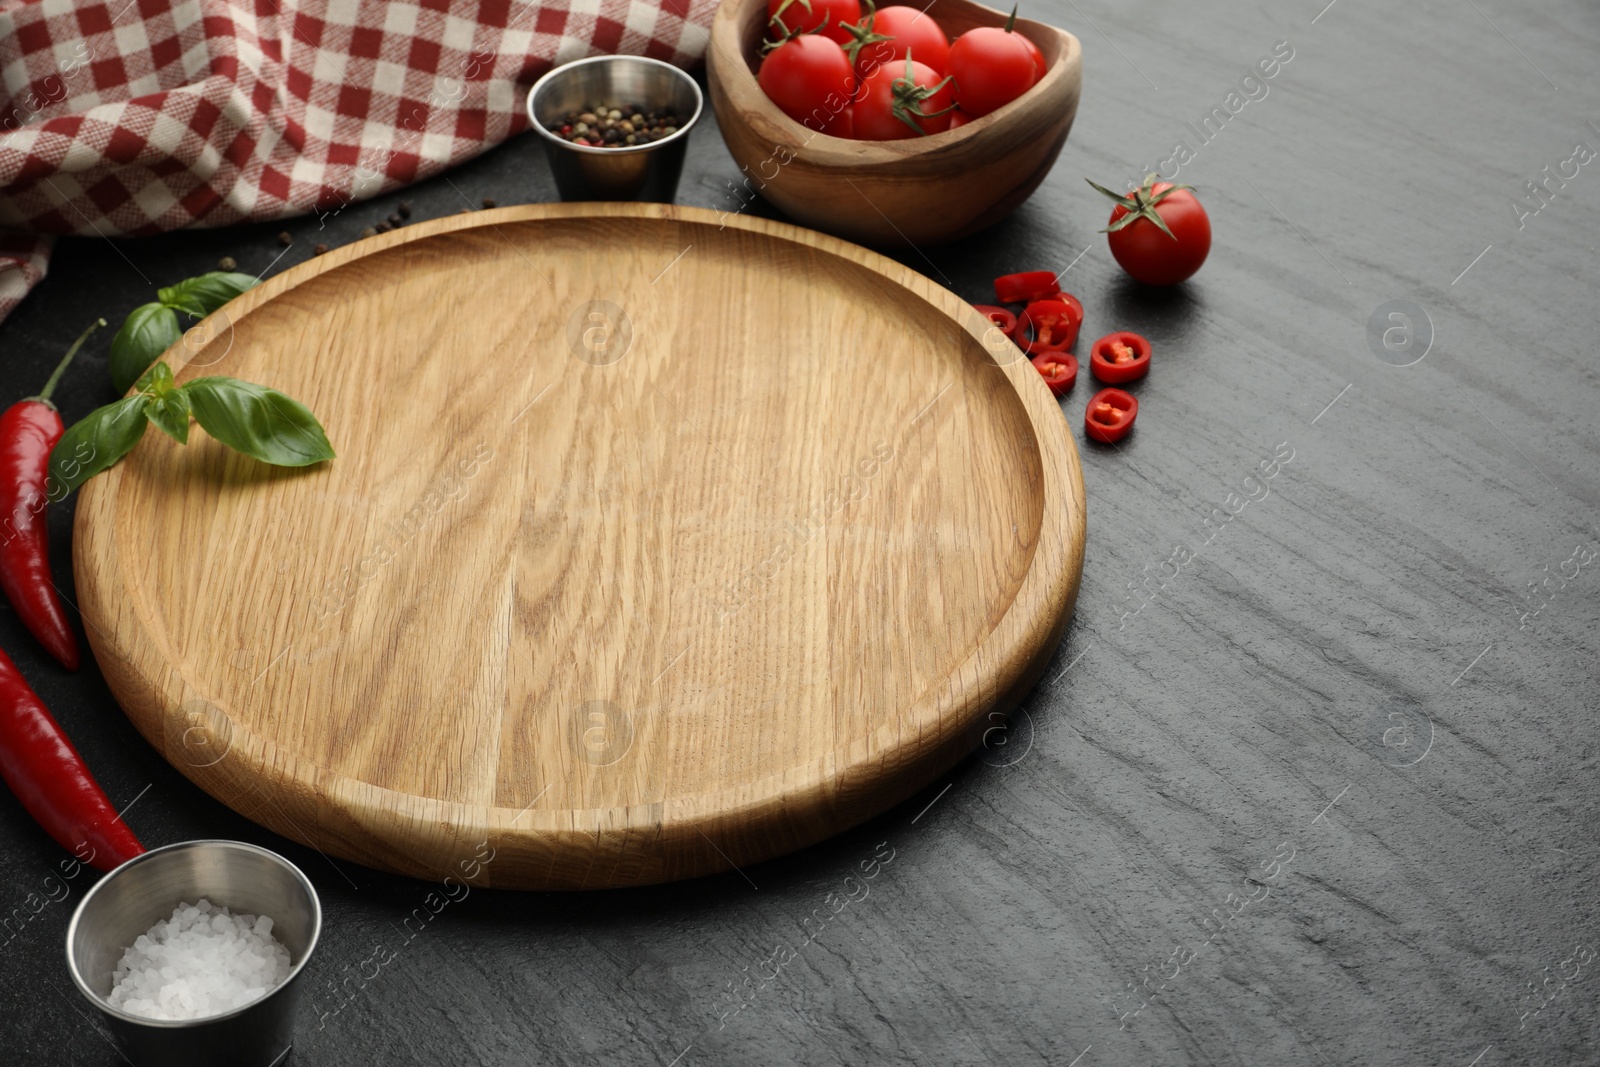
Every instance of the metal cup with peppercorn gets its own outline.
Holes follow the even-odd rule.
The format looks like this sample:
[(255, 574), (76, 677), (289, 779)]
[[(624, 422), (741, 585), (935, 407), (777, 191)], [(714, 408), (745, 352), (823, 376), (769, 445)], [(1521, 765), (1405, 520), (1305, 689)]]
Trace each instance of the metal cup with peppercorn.
[(537, 81), (528, 94), (527, 109), (533, 128), (542, 138), (562, 200), (673, 202), (681, 172), (689, 132), (701, 115), (704, 97), (691, 76), (668, 63), (637, 56), (598, 56), (558, 66)]

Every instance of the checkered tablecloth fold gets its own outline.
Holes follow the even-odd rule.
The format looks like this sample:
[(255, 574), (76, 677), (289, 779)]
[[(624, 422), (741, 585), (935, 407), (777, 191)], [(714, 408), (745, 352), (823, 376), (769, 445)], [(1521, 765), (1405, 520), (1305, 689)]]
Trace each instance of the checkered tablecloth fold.
[(110, 0), (24, 0), (0, 5), (0, 321), (44, 275), (53, 234), (144, 235), (192, 225), (217, 226), (338, 208), (445, 170), (520, 132), (527, 123), (521, 106), (529, 84), (555, 64), (595, 54), (636, 53), (691, 67), (703, 56), (716, 0), (584, 0), (543, 4), (509, 0)]

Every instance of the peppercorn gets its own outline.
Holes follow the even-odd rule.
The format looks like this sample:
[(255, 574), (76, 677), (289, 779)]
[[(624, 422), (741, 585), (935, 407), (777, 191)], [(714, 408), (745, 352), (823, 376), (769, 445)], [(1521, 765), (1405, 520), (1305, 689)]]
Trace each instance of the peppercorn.
[(373, 227), (367, 227), (360, 232), (360, 237), (367, 238), (375, 236), (378, 231)]
[(496, 201), (492, 198), (486, 198), (488, 197), (482, 199), (482, 207), (485, 209), (492, 209), (496, 207)]
[(293, 237), (286, 231), (284, 232), (280, 232), (277, 239), (279, 244), (284, 247), (290, 246), (293, 242)]
[(680, 128), (678, 115), (670, 110), (653, 110), (648, 112), (632, 104), (607, 104), (597, 103), (580, 112), (572, 112), (546, 127), (553, 133), (574, 144), (585, 147), (603, 147), (620, 148), (651, 143), (678, 132)]
[(328, 250), (328, 245), (319, 243), (313, 247), (313, 256), (319, 256), (326, 253)]
[(237, 270), (237, 263), (231, 256), (224, 256), (218, 261), (217, 268), (219, 271), (232, 272)]
[(397, 213), (403, 219), (409, 219), (413, 212), (411, 201), (403, 201), (398, 204)]

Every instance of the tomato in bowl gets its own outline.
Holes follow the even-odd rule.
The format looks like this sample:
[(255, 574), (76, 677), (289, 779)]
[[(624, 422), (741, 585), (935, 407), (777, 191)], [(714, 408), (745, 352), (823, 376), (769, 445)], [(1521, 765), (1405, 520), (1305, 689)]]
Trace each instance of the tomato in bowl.
[[(725, 210), (742, 211), (759, 195), (801, 224), (880, 248), (933, 244), (974, 233), (1008, 215), (1034, 191), (1052, 167), (1070, 131), (1081, 91), (1083, 50), (1070, 32), (1021, 18), (1012, 29), (1038, 51), (1044, 70), (1024, 94), (980, 117), (959, 109), (949, 112), (942, 131), (879, 142), (833, 136), (826, 130), (850, 109), (849, 129), (859, 135), (863, 117), (847, 90), (841, 90), (816, 113), (797, 118), (775, 105), (756, 82), (769, 25), (767, 0), (724, 0), (713, 20), (708, 58), (708, 81), (714, 113), (740, 173)], [(1004, 28), (1010, 14), (967, 0), (935, 0), (924, 10), (954, 40), (977, 27)], [(913, 43), (911, 59), (921, 62)]]

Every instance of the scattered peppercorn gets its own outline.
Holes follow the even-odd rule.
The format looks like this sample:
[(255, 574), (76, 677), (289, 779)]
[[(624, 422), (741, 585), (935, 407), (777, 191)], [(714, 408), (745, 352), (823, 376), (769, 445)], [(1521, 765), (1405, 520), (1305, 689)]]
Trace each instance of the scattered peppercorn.
[(680, 124), (680, 118), (671, 110), (649, 111), (630, 105), (616, 106), (597, 104), (582, 111), (568, 113), (547, 128), (554, 134), (575, 144), (590, 147), (622, 148), (648, 144), (676, 133)]
[(400, 217), (404, 219), (409, 219), (412, 214), (412, 203), (409, 201), (403, 201), (398, 204), (397, 212)]
[(232, 272), (237, 270), (237, 263), (233, 257), (225, 256), (218, 260), (217, 269), (226, 272)]
[(313, 247), (313, 256), (319, 256), (326, 253), (328, 250), (328, 245), (319, 243)]
[(486, 198), (488, 197), (482, 199), (482, 207), (485, 209), (491, 209), (496, 207), (496, 201), (492, 198)]
[(290, 246), (293, 242), (293, 238), (287, 231), (279, 233), (278, 238), (278, 242), (281, 246), (286, 247)]
[(375, 236), (378, 231), (373, 227), (367, 227), (360, 232), (360, 237), (367, 238)]
[(376, 233), (385, 233), (390, 232), (393, 228), (388, 222), (380, 221), (374, 228)]
[(404, 224), (401, 216), (397, 213), (392, 213), (386, 220), (392, 228), (399, 228)]

